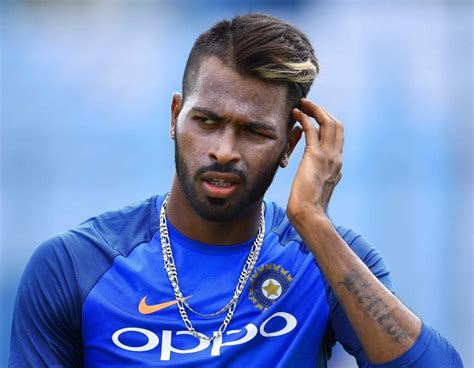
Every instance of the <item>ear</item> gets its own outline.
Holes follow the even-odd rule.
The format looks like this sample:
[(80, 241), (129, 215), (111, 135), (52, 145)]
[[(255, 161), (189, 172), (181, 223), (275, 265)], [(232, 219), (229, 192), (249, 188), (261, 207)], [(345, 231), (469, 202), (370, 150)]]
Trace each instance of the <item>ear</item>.
[(180, 111), (181, 113), (182, 107), (182, 96), (178, 92), (174, 92), (172, 98), (171, 107), (171, 111), (170, 132), (170, 136), (174, 141), (175, 135), (176, 124)]
[(299, 125), (295, 125), (292, 129), (288, 135), (288, 138), (286, 151), (280, 162), (280, 167), (284, 168), (288, 165), (289, 159), (294, 149), (301, 138), (302, 136), (303, 131), (301, 126)]

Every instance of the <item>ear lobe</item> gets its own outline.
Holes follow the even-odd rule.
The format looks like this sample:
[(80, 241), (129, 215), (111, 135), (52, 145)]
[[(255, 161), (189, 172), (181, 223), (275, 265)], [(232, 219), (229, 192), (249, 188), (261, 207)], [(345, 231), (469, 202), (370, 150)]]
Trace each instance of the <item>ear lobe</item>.
[(289, 157), (288, 153), (285, 153), (285, 154), (282, 158), (279, 165), (281, 168), (285, 168), (288, 164), (288, 161)]
[(174, 139), (177, 120), (182, 109), (182, 97), (179, 93), (175, 92), (172, 97), (171, 108), (171, 114), (170, 131), (170, 135), (171, 139)]

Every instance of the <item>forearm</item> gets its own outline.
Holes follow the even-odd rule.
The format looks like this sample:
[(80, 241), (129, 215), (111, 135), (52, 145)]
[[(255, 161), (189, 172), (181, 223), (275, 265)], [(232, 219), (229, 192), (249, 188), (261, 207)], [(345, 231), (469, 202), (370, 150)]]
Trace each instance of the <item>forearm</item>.
[(409, 310), (383, 285), (379, 281), (349, 247), (339, 235), (325, 215), (306, 215), (291, 219), (293, 224), (317, 260), (320, 267), (347, 315), (353, 328), (359, 339), (369, 360), (374, 363), (381, 363), (389, 361), (402, 355), (413, 345), (421, 330), (421, 320)]
[[(461, 367), (462, 363), (457, 353), (445, 339), (438, 338), (434, 330), (422, 327), (422, 321), (407, 308), (379, 281), (339, 235), (325, 214), (331, 195), (342, 174), (342, 149), (344, 137), (342, 124), (328, 112), (316, 104), (306, 99), (302, 99), (298, 109), (293, 109), (293, 117), (300, 123), (304, 133), (306, 144), (303, 156), (293, 182), (288, 202), (287, 211), (288, 218), (313, 254), (331, 287), (331, 301), (334, 295), (338, 299), (337, 307), (342, 306), (345, 312), (344, 318), (345, 325), (350, 324), (365, 352), (365, 358), (375, 364), (388, 362), (387, 367), (406, 367), (414, 364), (418, 367)], [(299, 135), (294, 132), (293, 137), (297, 141)], [(316, 120), (317, 126), (312, 119)]]

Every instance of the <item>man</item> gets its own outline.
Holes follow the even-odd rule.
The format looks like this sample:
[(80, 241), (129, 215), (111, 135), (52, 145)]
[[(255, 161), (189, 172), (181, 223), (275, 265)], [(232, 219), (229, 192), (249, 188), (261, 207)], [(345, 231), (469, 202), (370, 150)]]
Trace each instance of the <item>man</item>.
[[(10, 362), (12, 366), (115, 366), (325, 367), (335, 340), (340, 341), (361, 367), (462, 367), (460, 357), (449, 343), (402, 304), (392, 293), (389, 274), (379, 254), (366, 240), (352, 230), (331, 224), (326, 212), (331, 193), (341, 177), (343, 126), (326, 110), (305, 98), (319, 68), (308, 38), (293, 26), (266, 15), (252, 14), (220, 22), (198, 38), (190, 54), (183, 79), (183, 94), (172, 95), (170, 135), (175, 142), (176, 171), (169, 194), (156, 196), (136, 204), (89, 219), (74, 229), (54, 237), (39, 247), (26, 268), (20, 285), (13, 324)], [(279, 166), (285, 167), (295, 146), (304, 134), (305, 151), (290, 192), (286, 211), (262, 199)]]

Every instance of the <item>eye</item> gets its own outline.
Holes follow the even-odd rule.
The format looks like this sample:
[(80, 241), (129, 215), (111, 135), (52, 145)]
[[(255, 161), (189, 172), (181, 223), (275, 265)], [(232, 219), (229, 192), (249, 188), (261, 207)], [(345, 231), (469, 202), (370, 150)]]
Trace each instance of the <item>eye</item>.
[(257, 138), (261, 138), (262, 139), (266, 138), (269, 139), (270, 137), (266, 134), (260, 131), (250, 127), (243, 127), (243, 131), (248, 133)]
[(216, 121), (210, 118), (202, 116), (195, 116), (194, 119), (195, 120), (202, 126), (206, 127), (210, 127), (216, 125), (217, 123)]

